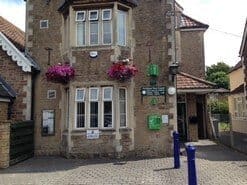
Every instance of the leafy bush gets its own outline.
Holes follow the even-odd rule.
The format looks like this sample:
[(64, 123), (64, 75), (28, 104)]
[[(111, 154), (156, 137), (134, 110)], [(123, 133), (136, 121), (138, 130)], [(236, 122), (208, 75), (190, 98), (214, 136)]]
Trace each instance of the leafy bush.
[(214, 114), (228, 114), (229, 112), (228, 104), (227, 100), (221, 100), (223, 101), (216, 100), (212, 100), (214, 101), (210, 101), (209, 104), (209, 108), (211, 109), (211, 113)]

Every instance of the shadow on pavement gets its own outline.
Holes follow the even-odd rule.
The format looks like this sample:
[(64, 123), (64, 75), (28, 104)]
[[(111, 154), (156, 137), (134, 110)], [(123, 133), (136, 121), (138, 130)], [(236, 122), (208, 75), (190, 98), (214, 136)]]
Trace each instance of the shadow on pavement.
[[(196, 148), (196, 158), (203, 159), (211, 161), (247, 161), (247, 155), (244, 154), (236, 151), (235, 150), (228, 147), (220, 144), (216, 144), (215, 142), (208, 140), (201, 140), (197, 142), (184, 143), (186, 144), (184, 145), (190, 144), (194, 145)], [(186, 155), (185, 148), (182, 148), (183, 152), (182, 151), (183, 155)]]

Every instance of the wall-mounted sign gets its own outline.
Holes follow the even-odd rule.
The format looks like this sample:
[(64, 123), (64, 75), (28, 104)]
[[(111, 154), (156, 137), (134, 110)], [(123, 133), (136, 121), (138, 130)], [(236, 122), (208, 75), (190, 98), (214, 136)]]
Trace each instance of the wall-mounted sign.
[(144, 96), (164, 96), (166, 91), (166, 87), (164, 86), (160, 87), (142, 87), (141, 90), (141, 94)]
[(99, 130), (87, 130), (87, 139), (99, 139)]
[(43, 110), (42, 113), (42, 131), (41, 131), (43, 136), (50, 135), (54, 135), (55, 133), (55, 111), (53, 110)]

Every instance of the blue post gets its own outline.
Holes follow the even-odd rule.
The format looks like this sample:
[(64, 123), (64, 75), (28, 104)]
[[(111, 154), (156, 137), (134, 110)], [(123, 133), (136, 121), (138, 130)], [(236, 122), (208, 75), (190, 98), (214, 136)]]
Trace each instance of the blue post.
[(195, 162), (195, 154), (196, 148), (194, 146), (190, 145), (189, 144), (186, 148), (187, 155), (188, 167), (188, 184), (191, 185), (197, 185), (196, 169)]
[(180, 168), (180, 148), (179, 137), (179, 133), (175, 131), (173, 133), (174, 149), (174, 168), (176, 169)]

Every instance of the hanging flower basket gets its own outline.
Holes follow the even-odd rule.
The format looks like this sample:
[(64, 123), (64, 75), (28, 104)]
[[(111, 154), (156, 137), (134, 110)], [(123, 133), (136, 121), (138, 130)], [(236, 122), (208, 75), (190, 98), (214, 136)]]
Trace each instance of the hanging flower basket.
[(127, 63), (120, 61), (122, 62), (113, 63), (111, 67), (109, 68), (107, 73), (110, 78), (117, 80), (121, 82), (127, 81), (128, 80), (135, 76), (138, 71), (136, 67), (133, 65), (125, 64)]
[(75, 71), (73, 67), (68, 64), (58, 64), (50, 67), (49, 67), (45, 75), (46, 75), (47, 82), (48, 81), (55, 83), (60, 83), (65, 84), (67, 83), (74, 78), (75, 74)]

